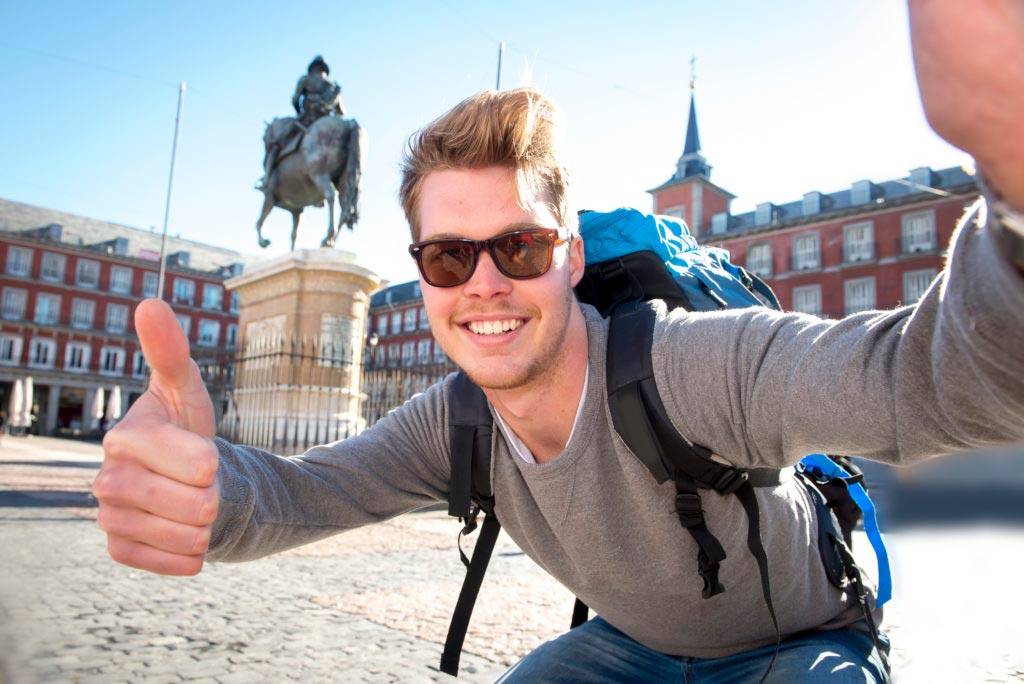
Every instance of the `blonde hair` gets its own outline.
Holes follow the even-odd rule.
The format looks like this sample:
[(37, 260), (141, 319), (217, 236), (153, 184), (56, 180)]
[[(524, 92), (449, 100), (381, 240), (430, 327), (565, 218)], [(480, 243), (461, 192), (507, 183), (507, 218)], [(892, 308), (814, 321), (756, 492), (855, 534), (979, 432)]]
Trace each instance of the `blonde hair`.
[(520, 204), (538, 199), (544, 203), (561, 225), (575, 232), (575, 219), (570, 214), (568, 202), (568, 169), (562, 161), (560, 139), (561, 117), (553, 102), (537, 91), (527, 87), (513, 90), (480, 92), (466, 99), (410, 137), (402, 165), (402, 181), (399, 196), (414, 239), (419, 240), (418, 208), (423, 181), (430, 172), (453, 169), (476, 169), (499, 166), (515, 169)]

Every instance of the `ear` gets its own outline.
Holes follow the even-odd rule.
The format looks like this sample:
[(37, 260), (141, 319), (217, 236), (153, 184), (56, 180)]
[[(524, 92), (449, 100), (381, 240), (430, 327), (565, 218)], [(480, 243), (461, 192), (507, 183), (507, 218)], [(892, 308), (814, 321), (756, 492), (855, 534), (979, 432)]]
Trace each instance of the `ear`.
[(569, 247), (569, 258), (570, 274), (572, 287), (575, 287), (583, 277), (585, 266), (585, 255), (583, 237), (577, 235), (571, 241)]

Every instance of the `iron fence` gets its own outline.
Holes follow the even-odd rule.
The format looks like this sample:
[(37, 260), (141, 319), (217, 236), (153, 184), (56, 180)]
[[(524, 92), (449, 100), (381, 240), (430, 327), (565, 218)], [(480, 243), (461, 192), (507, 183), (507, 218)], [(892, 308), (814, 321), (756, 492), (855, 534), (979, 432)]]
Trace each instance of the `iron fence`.
[(281, 454), (301, 453), (311, 446), (333, 442), (357, 434), (409, 399), (456, 369), (451, 363), (385, 368), (365, 365), (362, 353), (331, 338), (294, 338), (257, 339), (236, 351), (213, 351), (196, 359), (213, 400), (217, 417), (218, 435), (232, 442), (254, 446)]

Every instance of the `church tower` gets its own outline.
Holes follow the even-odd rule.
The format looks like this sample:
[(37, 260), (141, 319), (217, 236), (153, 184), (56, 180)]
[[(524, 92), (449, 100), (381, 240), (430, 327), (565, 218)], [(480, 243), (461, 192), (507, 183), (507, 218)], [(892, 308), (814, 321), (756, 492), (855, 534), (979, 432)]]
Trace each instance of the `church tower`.
[[(712, 183), (710, 177), (712, 168), (702, 152), (697, 121), (695, 98), (696, 78), (691, 72), (690, 91), (690, 102), (683, 153), (678, 159), (675, 172), (669, 180), (657, 187), (648, 191), (653, 197), (653, 212), (682, 218), (688, 225), (692, 233), (697, 236), (705, 235), (711, 231), (712, 219), (714, 215), (729, 211), (729, 204), (734, 195)], [(696, 60), (691, 59), (691, 70)]]

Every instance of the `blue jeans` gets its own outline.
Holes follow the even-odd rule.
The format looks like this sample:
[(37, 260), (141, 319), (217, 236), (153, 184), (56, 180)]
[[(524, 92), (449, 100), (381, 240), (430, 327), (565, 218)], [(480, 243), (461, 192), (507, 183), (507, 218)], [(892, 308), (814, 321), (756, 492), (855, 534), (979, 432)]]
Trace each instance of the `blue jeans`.
[[(718, 684), (761, 681), (776, 648), (772, 645), (727, 657), (707, 659), (666, 655), (643, 646), (618, 630), (598, 616), (586, 623), (541, 646), (511, 668), (498, 680), (498, 684), (595, 684), (633, 682), (648, 684)], [(884, 684), (890, 681), (869, 634), (852, 629), (803, 633), (785, 640), (780, 645), (778, 656), (766, 681), (781, 684), (826, 682), (830, 683)], [(880, 644), (887, 652), (888, 640), (880, 633)]]

